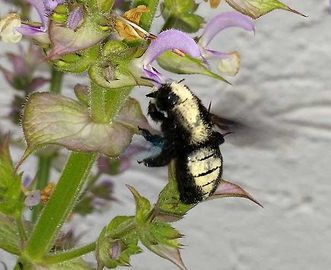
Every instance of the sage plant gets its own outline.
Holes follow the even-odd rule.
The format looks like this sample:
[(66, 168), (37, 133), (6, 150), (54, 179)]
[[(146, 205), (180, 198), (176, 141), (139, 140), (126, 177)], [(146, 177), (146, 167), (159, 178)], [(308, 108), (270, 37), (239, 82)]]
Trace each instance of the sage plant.
[[(11, 6), (12, 12), (3, 15), (0, 21), (0, 37), (3, 42), (18, 44), (19, 54), (0, 52), (12, 63), (10, 69), (2, 63), (0, 67), (3, 77), (16, 91), (8, 117), (15, 123), (21, 122), (26, 145), (23, 156), (14, 163), (9, 152), (10, 145), (18, 142), (9, 135), (1, 135), (0, 156), (0, 248), (17, 256), (16, 269), (99, 269), (130, 265), (131, 256), (142, 252), (141, 244), (157, 255), (170, 261), (182, 269), (186, 269), (180, 255), (180, 239), (182, 234), (172, 227), (171, 223), (183, 218), (196, 204), (183, 204), (179, 198), (173, 163), (168, 165), (168, 182), (160, 193), (156, 202), (152, 203), (144, 197), (132, 185), (127, 187), (134, 197), (136, 213), (132, 216), (118, 216), (109, 221), (100, 233), (98, 238), (83, 246), (77, 246), (78, 236), (71, 231), (63, 233), (62, 226), (72, 214), (85, 216), (101, 209), (110, 202), (118, 200), (112, 190), (112, 177), (130, 168), (130, 161), (143, 147), (131, 144), (132, 136), (140, 134), (139, 127), (154, 132), (142, 112), (139, 102), (129, 95), (135, 86), (156, 87), (172, 79), (163, 72), (195, 76), (208, 76), (225, 84), (230, 82), (229, 77), (237, 75), (240, 63), (240, 52), (226, 52), (212, 47), (211, 40), (224, 29), (235, 27), (247, 32), (255, 32), (254, 20), (276, 9), (281, 9), (302, 15), (277, 0), (225, 0), (235, 10), (223, 12), (219, 1), (212, 0), (198, 4), (193, 0), (122, 0), (17, 0), (4, 2)], [(225, 197), (243, 197), (259, 204), (255, 199), (239, 186), (222, 179), (216, 191), (208, 200)], [(74, 86), (75, 99), (61, 94), (63, 77), (70, 74), (81, 74), (87, 78), (88, 84), (81, 83)], [(38, 168), (34, 176), (26, 176), (20, 165), (34, 154), (38, 160)], [(210, 4), (210, 8), (218, 8), (220, 13), (208, 21), (199, 15), (199, 6)], [(50, 179), (50, 171), (56, 167), (56, 159), (68, 153), (67, 162), (62, 166), (59, 179)], [(162, 13), (163, 25), (157, 33), (149, 32), (158, 10)], [(81, 256), (94, 252), (95, 262), (85, 262)], [(49, 75), (39, 75), (38, 70), (49, 66)], [(40, 16), (36, 22), (30, 18), (33, 10)], [(49, 91), (43, 90), (49, 82)]]

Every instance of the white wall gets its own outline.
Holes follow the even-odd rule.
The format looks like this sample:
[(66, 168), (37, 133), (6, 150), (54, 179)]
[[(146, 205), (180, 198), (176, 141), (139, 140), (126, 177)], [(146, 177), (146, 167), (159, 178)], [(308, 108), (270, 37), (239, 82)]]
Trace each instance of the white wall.
[[(327, 12), (327, 0), (297, 1), (293, 0), (285, 2), (309, 16), (305, 18), (282, 11), (277, 11), (257, 20), (255, 37), (240, 30), (226, 30), (213, 44), (215, 49), (236, 49), (242, 53), (242, 64), (240, 74), (230, 81), (234, 84), (229, 86), (198, 76), (186, 79), (188, 83), (207, 105), (211, 99), (213, 111), (241, 121), (251, 128), (227, 137), (227, 141), (221, 148), (224, 158), (224, 178), (240, 184), (250, 192), (264, 205), (262, 209), (243, 199), (226, 199), (203, 203), (188, 213), (185, 219), (173, 225), (186, 235), (182, 242), (185, 246), (182, 252), (183, 259), (190, 270), (206, 269), (235, 270), (316, 270), (330, 269), (331, 263), (331, 210), (331, 187), (330, 182), (331, 164), (331, 17)], [(85, 219), (78, 218), (73, 222), (85, 233), (83, 241), (97, 237), (97, 228), (102, 228), (115, 214), (132, 214), (134, 209), (134, 203), (124, 184), (128, 183), (134, 185), (138, 191), (154, 200), (165, 183), (166, 169), (144, 168), (135, 164), (132, 169), (115, 179), (116, 195), (121, 201), (105, 213)], [(136, 270), (162, 269), (177, 269), (173, 265), (150, 253), (146, 253), (133, 257), (132, 268)], [(134, 94), (143, 100), (147, 89), (137, 89)], [(210, 17), (210, 11), (202, 2), (200, 13)], [(9, 262), (9, 257), (0, 252), (1, 260)], [(5, 90), (1, 83), (1, 97)]]

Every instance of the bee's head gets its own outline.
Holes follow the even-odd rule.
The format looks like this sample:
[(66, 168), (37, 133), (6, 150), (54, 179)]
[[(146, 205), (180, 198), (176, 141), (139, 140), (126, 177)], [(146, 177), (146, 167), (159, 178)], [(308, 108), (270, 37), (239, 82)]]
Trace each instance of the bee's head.
[(166, 111), (167, 111), (172, 109), (177, 103), (179, 99), (179, 98), (174, 92), (172, 88), (171, 84), (162, 84), (160, 88), (156, 91), (150, 93), (145, 96), (150, 97), (155, 99), (156, 106), (161, 110)]

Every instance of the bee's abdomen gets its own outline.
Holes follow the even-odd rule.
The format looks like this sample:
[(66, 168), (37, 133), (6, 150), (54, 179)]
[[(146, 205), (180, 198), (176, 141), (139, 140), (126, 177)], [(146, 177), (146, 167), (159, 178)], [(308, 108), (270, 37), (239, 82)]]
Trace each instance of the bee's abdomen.
[(187, 162), (178, 160), (177, 171), (177, 177), (180, 195), (183, 202), (190, 203), (195, 203), (207, 198), (213, 194), (222, 177), (222, 157), (218, 147), (209, 147), (205, 146), (197, 149), (187, 154), (186, 161)]

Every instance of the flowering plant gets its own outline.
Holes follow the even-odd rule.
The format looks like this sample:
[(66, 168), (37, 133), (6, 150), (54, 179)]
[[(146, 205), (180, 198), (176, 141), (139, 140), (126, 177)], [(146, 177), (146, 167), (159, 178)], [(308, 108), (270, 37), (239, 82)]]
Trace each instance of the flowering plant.
[[(144, 147), (131, 144), (132, 136), (141, 134), (139, 127), (154, 132), (143, 113), (138, 101), (129, 95), (135, 86), (158, 87), (171, 79), (166, 74), (200, 74), (229, 84), (224, 77), (238, 74), (240, 63), (240, 52), (224, 52), (213, 49), (210, 45), (213, 38), (224, 29), (236, 27), (249, 32), (255, 32), (254, 20), (275, 9), (281, 9), (300, 14), (277, 0), (225, 0), (235, 11), (220, 13), (207, 22), (198, 13), (198, 4), (193, 0), (143, 0), (123, 1), (101, 0), (18, 0), (11, 2), (17, 10), (2, 17), (0, 21), (0, 36), (3, 42), (22, 43), (19, 54), (5, 54), (12, 64), (12, 71), (1, 64), (0, 70), (6, 80), (16, 91), (9, 116), (16, 123), (21, 121), (26, 147), (23, 155), (14, 166), (8, 146), (15, 141), (9, 136), (2, 136), (0, 151), (0, 248), (17, 256), (16, 269), (92, 269), (115, 268), (119, 266), (128, 266), (132, 255), (142, 252), (139, 242), (156, 254), (171, 261), (181, 269), (186, 269), (179, 252), (181, 234), (169, 224), (180, 219), (197, 204), (185, 204), (180, 201), (173, 163), (168, 165), (168, 183), (160, 193), (154, 206), (132, 186), (127, 186), (134, 198), (136, 205), (135, 216), (116, 216), (101, 231), (98, 238), (85, 246), (76, 247), (77, 239), (71, 232), (65, 233), (60, 230), (71, 214), (86, 215), (101, 209), (110, 202), (118, 199), (112, 193), (112, 182), (108, 179), (100, 180), (103, 175), (113, 176), (129, 168), (131, 158), (137, 153), (143, 151)], [(215, 192), (209, 199), (220, 197), (243, 197), (259, 204), (250, 194), (237, 185), (222, 179)], [(88, 85), (78, 84), (74, 86), (75, 99), (61, 94), (62, 80), (69, 73), (82, 74), (88, 78)], [(21, 170), (21, 164), (33, 154), (38, 157), (38, 169), (32, 181)], [(61, 175), (55, 183), (50, 182), (50, 170), (55, 168), (56, 159), (64, 155), (62, 148), (67, 149), (69, 153), (66, 164), (61, 168)], [(149, 32), (159, 5), (164, 21), (161, 31), (153, 34)], [(96, 263), (92, 266), (83, 260), (81, 256), (94, 251)], [(49, 75), (37, 74), (41, 65), (49, 65)], [(37, 22), (31, 19), (30, 12), (33, 8), (39, 16)], [(47, 83), (51, 83), (48, 91), (36, 92)], [(217, 8), (220, 1), (210, 1), (210, 7)], [(24, 214), (32, 209), (31, 218)], [(24, 108), (20, 119), (22, 104)], [(93, 169), (95, 161), (98, 165)]]

